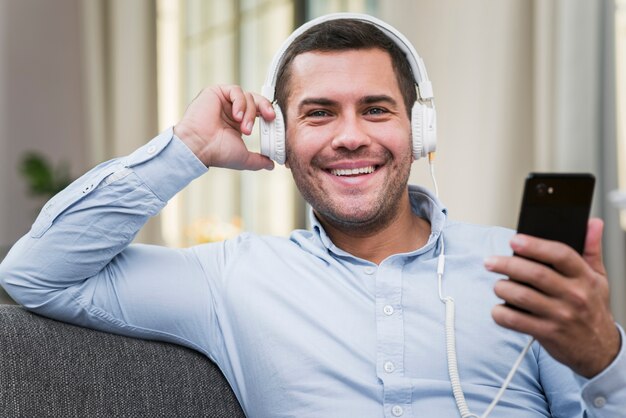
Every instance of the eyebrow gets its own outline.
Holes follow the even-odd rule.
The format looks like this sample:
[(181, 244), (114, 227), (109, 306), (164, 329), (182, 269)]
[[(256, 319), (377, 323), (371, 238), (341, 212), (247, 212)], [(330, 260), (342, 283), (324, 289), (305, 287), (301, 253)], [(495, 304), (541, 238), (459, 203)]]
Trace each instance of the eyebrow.
[[(304, 99), (298, 104), (298, 108), (300, 112), (303, 107), (311, 105), (324, 106), (334, 106), (338, 104), (337, 101), (321, 97), (319, 98), (313, 97)], [(364, 105), (383, 102), (386, 102), (393, 106), (397, 106), (397, 101), (391, 97), (387, 95), (371, 95), (363, 97), (359, 100), (359, 104)]]
[(361, 104), (371, 104), (375, 103), (386, 102), (394, 106), (395, 106), (397, 105), (397, 101), (391, 97), (387, 95), (374, 95), (370, 96), (366, 96), (362, 98), (359, 102)]
[(303, 107), (312, 105), (319, 106), (323, 106), (328, 107), (337, 105), (337, 101), (332, 100), (325, 98), (304, 98), (298, 105), (298, 110), (301, 111)]

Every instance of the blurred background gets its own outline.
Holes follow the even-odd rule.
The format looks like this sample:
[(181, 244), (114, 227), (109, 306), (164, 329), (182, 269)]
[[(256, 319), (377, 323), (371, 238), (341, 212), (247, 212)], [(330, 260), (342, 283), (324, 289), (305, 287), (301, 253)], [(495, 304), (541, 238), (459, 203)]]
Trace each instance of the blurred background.
[[(408, 36), (425, 62), (434, 90), (438, 114), (437, 172), (441, 196), (454, 220), (515, 227), (524, 177), (531, 171), (584, 171), (594, 173), (598, 180), (593, 212), (606, 220), (605, 257), (612, 282), (612, 305), (617, 319), (626, 324), (626, 215), (620, 225), (620, 210), (609, 200), (609, 192), (626, 188), (626, 0), (393, 0), (0, 0), (0, 259), (19, 237), (27, 232), (43, 203), (63, 186), (99, 162), (129, 153), (177, 121), (187, 105), (204, 86), (220, 83), (237, 83), (249, 90), (260, 91), (271, 58), (285, 37), (298, 25), (321, 14), (340, 11), (365, 12), (384, 19)], [(242, 230), (282, 235), (307, 225), (306, 209), (286, 169), (280, 167), (268, 173), (234, 172), (215, 168), (172, 199), (160, 215), (148, 222), (137, 241), (181, 247), (225, 238)], [(431, 187), (426, 162), (415, 162), (410, 182)], [(258, 150), (256, 134), (249, 141)]]

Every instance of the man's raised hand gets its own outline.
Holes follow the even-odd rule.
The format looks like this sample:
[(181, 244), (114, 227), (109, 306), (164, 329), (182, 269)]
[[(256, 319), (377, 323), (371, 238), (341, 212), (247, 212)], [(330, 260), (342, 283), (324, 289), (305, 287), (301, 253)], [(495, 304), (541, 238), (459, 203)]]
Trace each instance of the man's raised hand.
[(187, 108), (182, 119), (174, 128), (174, 132), (194, 153), (207, 167), (220, 167), (243, 170), (273, 169), (274, 164), (269, 158), (258, 153), (250, 152), (244, 143), (242, 135), (250, 135), (257, 115), (268, 121), (275, 119), (275, 113), (271, 104), (267, 99), (257, 94), (243, 91), (241, 87), (234, 85), (220, 85), (203, 89)]

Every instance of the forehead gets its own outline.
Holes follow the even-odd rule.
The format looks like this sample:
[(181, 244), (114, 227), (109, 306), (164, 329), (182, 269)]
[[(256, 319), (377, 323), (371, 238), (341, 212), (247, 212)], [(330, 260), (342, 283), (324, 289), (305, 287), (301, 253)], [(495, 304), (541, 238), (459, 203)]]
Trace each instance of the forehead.
[(289, 83), (290, 96), (288, 101), (297, 100), (299, 96), (311, 94), (331, 95), (352, 94), (377, 94), (400, 95), (399, 85), (393, 67), (391, 57), (386, 51), (379, 49), (358, 49), (356, 50), (328, 51), (312, 51), (303, 53), (296, 56), (291, 64)]

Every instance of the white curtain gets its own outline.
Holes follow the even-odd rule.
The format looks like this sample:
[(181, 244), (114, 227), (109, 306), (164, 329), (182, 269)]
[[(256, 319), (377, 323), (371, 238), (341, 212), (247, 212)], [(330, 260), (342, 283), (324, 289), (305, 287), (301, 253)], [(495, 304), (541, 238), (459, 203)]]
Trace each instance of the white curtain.
[[(151, 0), (91, 0), (79, 2), (82, 14), (81, 27), (83, 42), (83, 74), (87, 122), (87, 138), (92, 166), (102, 161), (128, 154), (158, 134), (156, 73), (156, 11), (155, 2)], [(141, 242), (157, 243), (161, 242), (159, 219), (152, 219), (136, 239)]]
[(565, 0), (551, 1), (535, 0), (534, 5), (534, 49), (535, 169), (551, 171), (578, 171), (585, 170), (595, 173), (597, 181), (593, 213), (605, 220), (604, 254), (611, 281), (611, 297), (613, 311), (621, 323), (626, 322), (626, 277), (625, 258), (626, 250), (624, 233), (619, 224), (618, 211), (608, 202), (607, 194), (617, 188), (617, 166), (615, 110), (616, 96), (615, 65), (614, 0)]

